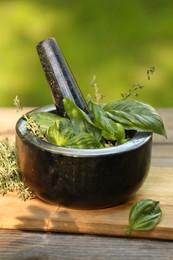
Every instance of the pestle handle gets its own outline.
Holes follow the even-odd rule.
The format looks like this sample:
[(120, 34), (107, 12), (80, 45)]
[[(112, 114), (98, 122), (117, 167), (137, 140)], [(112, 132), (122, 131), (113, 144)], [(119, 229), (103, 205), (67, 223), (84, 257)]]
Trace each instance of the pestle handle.
[(36, 47), (41, 63), (52, 93), (55, 105), (59, 114), (64, 115), (64, 110), (62, 101), (64, 97), (68, 97), (81, 109), (88, 114), (88, 109), (86, 103), (78, 86), (67, 64), (59, 47), (54, 38), (47, 38), (39, 43)]

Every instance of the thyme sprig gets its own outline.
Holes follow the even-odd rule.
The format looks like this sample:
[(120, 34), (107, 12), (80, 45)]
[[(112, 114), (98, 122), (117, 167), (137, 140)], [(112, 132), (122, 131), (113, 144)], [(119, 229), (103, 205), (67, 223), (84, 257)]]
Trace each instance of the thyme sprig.
[[(29, 199), (35, 198), (35, 195), (33, 193), (22, 179), (21, 179), (17, 162), (16, 156), (15, 147), (14, 143), (7, 138), (3, 139), (0, 139), (0, 194), (3, 195), (12, 192), (18, 193), (17, 194), (21, 200), (25, 201)], [(16, 96), (13, 101), (14, 106), (15, 105), (17, 112), (22, 113), (23, 109), (23, 108), (18, 97), (19, 96)], [(29, 121), (26, 115), (22, 115), (27, 121), (28, 122)]]
[[(132, 96), (132, 95), (136, 97), (139, 95), (138, 90), (142, 89), (144, 86), (143, 84), (139, 83), (133, 85), (132, 86), (128, 91), (127, 93), (121, 93), (121, 96), (123, 100), (125, 100)], [(150, 80), (151, 78), (151, 74), (152, 76), (155, 71), (155, 67), (154, 66), (150, 66), (148, 70), (147, 71), (147, 79)]]
[(121, 94), (121, 98), (122, 96), (123, 100), (125, 100), (133, 95), (133, 96), (137, 97), (139, 95), (137, 91), (138, 91), (138, 90), (143, 88), (143, 85), (140, 83), (136, 84), (134, 84), (129, 90), (128, 92), (123, 94), (122, 92)]
[(29, 119), (26, 115), (22, 116), (26, 119), (26, 125), (25, 125), (27, 129), (32, 131), (33, 134), (43, 140), (47, 141), (47, 139), (45, 135), (41, 129), (40, 128), (40, 127), (36, 121), (31, 117)]
[(95, 94), (94, 92), (94, 94), (96, 102), (100, 105), (101, 105), (101, 100), (103, 99), (104, 95), (100, 94), (99, 89), (99, 87), (96, 81), (96, 77), (94, 74), (94, 76), (90, 83), (91, 87), (95, 88), (94, 89)]
[(41, 139), (47, 141), (47, 137), (46, 139), (45, 135), (40, 128), (40, 127), (36, 121), (31, 117), (28, 117), (27, 114), (22, 114), (23, 108), (21, 104), (21, 102), (18, 96), (16, 96), (13, 101), (14, 106), (16, 107), (16, 111), (21, 113), (21, 115), (26, 121), (26, 127), (27, 129), (32, 131), (34, 135), (39, 137)]
[(19, 96), (18, 98), (17, 94), (13, 101), (13, 103), (15, 107), (17, 112), (22, 112), (23, 108), (20, 101)]
[(8, 138), (4, 138), (6, 139), (0, 140), (0, 195), (4, 195), (10, 192), (14, 192), (18, 194), (20, 199), (24, 201), (34, 198), (35, 196), (32, 191), (28, 188), (26, 184), (21, 180), (17, 163), (15, 151), (15, 146), (9, 142)]

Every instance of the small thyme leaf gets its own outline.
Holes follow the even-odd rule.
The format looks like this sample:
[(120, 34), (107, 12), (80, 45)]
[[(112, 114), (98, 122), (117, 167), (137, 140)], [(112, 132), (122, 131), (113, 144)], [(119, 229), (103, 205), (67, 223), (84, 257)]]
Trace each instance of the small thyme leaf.
[(155, 72), (155, 67), (154, 66), (150, 66), (150, 67), (147, 71), (147, 77), (149, 81), (151, 79), (151, 75)]
[(162, 216), (162, 211), (159, 205), (159, 201), (155, 201), (150, 199), (141, 199), (132, 205), (132, 206), (129, 213), (129, 226), (125, 229), (125, 233), (128, 234), (130, 234), (132, 230), (142, 231), (146, 230), (150, 230), (154, 228), (159, 222)]

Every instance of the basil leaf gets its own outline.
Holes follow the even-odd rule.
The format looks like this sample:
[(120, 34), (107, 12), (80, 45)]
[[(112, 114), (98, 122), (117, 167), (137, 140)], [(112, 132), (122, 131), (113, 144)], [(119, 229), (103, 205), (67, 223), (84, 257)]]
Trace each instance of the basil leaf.
[(76, 148), (91, 149), (100, 148), (100, 144), (101, 145), (99, 141), (91, 134), (87, 133), (80, 133), (72, 137), (66, 145), (67, 147)]
[(69, 120), (68, 119), (64, 119), (62, 120), (56, 120), (48, 129), (46, 133), (47, 137), (47, 138), (50, 142), (59, 146), (66, 146), (66, 145), (72, 136), (74, 135), (72, 126)]
[(65, 119), (57, 115), (53, 114), (49, 112), (30, 112), (28, 115), (28, 117), (33, 119), (37, 124), (43, 132), (46, 132), (51, 125), (57, 120), (61, 120)]
[(92, 134), (93, 135), (99, 140), (101, 139), (101, 135), (100, 131), (94, 124), (86, 113), (85, 113), (78, 107), (76, 105), (73, 101), (66, 97), (66, 98), (63, 99), (64, 108), (73, 126), (74, 131), (76, 134), (79, 133), (83, 132)]
[(150, 230), (154, 228), (159, 222), (161, 218), (162, 214), (162, 210), (160, 208), (159, 203), (158, 201), (154, 201), (150, 199), (143, 199), (139, 201), (138, 201), (132, 205), (129, 215), (129, 226), (126, 230), (127, 233), (130, 234), (132, 230), (141, 230), (139, 231), (146, 230)]
[(125, 139), (125, 132), (124, 128), (121, 124), (117, 123), (116, 123), (111, 119), (108, 116), (101, 106), (95, 103), (90, 99), (91, 100), (88, 100), (89, 109), (90, 109), (92, 114), (94, 118), (94, 123), (102, 132), (102, 136), (107, 140), (116, 140), (117, 142), (117, 144), (123, 143)]
[(104, 110), (107, 112), (107, 116), (113, 120), (114, 121), (119, 123), (123, 125), (125, 129), (141, 130), (150, 131), (151, 131), (158, 134), (163, 135), (166, 137), (166, 133), (162, 119), (158, 113), (156, 112), (154, 108), (147, 104), (134, 100), (121, 100), (117, 101), (111, 102), (104, 106)]

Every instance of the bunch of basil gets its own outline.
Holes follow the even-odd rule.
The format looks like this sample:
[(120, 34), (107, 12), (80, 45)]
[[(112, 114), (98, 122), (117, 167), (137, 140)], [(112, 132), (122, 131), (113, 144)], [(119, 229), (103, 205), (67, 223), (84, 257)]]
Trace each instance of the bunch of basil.
[(101, 105), (93, 101), (90, 96), (87, 100), (87, 102), (89, 109), (89, 114), (84, 113), (80, 108), (75, 105), (68, 97), (63, 99), (63, 103), (66, 117), (61, 117), (55, 114), (47, 112), (33, 112), (29, 113), (28, 117), (35, 121), (44, 135), (47, 141), (56, 145), (74, 148), (84, 148), (82, 149), (100, 148), (119, 145), (129, 140), (126, 134), (127, 130), (138, 130), (154, 132), (155, 133), (166, 136), (166, 133), (162, 119), (152, 106), (135, 100), (121, 100), (110, 102), (105, 105)]

